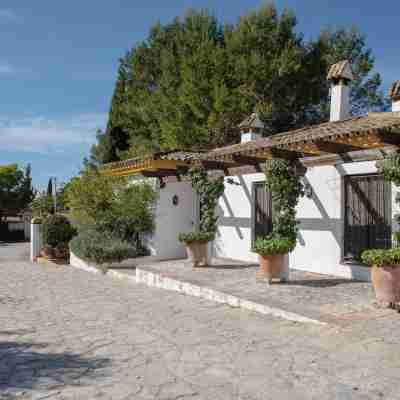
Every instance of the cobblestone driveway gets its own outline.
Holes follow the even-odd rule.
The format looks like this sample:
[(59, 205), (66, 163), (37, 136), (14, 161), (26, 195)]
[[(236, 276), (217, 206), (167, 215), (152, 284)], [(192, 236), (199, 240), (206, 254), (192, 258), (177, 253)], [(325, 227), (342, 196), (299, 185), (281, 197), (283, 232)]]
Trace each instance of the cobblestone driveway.
[(345, 330), (292, 323), (245, 312), (193, 298), (118, 281), (64, 267), (39, 266), (10, 258), (7, 262), (0, 258), (0, 399), (107, 399), (118, 400), (167, 399), (216, 400), (223, 399), (262, 400), (343, 399), (400, 399), (400, 361), (399, 318), (397, 314), (371, 322), (359, 322)]

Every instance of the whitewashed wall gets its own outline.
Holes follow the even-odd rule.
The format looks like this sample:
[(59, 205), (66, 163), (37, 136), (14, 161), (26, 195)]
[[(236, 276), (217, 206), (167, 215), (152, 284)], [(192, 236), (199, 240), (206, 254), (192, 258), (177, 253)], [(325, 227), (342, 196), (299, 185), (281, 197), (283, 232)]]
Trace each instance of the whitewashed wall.
[[(219, 202), (217, 213), (219, 216), (217, 237), (214, 243), (214, 255), (216, 256), (248, 261), (257, 261), (257, 256), (250, 251), (252, 229), (251, 231), (252, 199), (252, 183), (264, 181), (266, 176), (262, 173), (248, 175), (229, 177), (225, 177), (225, 191)], [(234, 183), (228, 183), (228, 179), (233, 179)]]
[[(152, 255), (162, 258), (181, 258), (186, 256), (185, 249), (183, 245), (178, 240), (178, 236), (180, 232), (189, 232), (194, 230), (196, 221), (196, 216), (195, 197), (190, 182), (177, 182), (175, 183), (169, 183), (163, 188), (158, 188), (158, 193), (159, 197), (156, 205), (155, 214), (155, 230), (152, 236), (148, 239), (147, 244), (151, 251)], [(173, 205), (172, 199), (176, 194), (178, 197), (178, 205)]]
[[(343, 176), (353, 174), (363, 174), (376, 172), (375, 161), (345, 164), (334, 166), (321, 166), (309, 167), (305, 178), (311, 186), (313, 191), (312, 199), (305, 197), (301, 199), (298, 208), (298, 217), (300, 221), (300, 230), (299, 241), (295, 250), (290, 256), (290, 264), (291, 268), (346, 277), (366, 278), (367, 272), (362, 268), (342, 264), (344, 223), (343, 222)], [(220, 215), (218, 237), (214, 244), (214, 252), (215, 256), (232, 258), (252, 262), (257, 261), (257, 256), (251, 252), (252, 204), (252, 182), (261, 182), (265, 179), (263, 174), (252, 174), (243, 176), (227, 177), (224, 196), (220, 199), (218, 210)], [(394, 203), (395, 195), (397, 189), (393, 189), (393, 215), (399, 212)], [(229, 177), (241, 185), (234, 185), (227, 183)]]

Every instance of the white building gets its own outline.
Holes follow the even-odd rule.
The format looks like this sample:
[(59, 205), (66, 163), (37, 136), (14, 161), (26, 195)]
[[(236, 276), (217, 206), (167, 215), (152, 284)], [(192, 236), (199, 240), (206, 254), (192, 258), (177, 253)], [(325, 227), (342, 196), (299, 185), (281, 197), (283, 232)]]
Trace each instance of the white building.
[(298, 204), (299, 234), (297, 247), (290, 255), (289, 268), (340, 276), (367, 279), (366, 270), (356, 262), (360, 252), (367, 248), (391, 247), (394, 216), (398, 212), (394, 201), (397, 191), (377, 173), (376, 160), (380, 159), (387, 153), (395, 151), (400, 142), (400, 81), (392, 85), (390, 94), (393, 101), (393, 111), (386, 113), (371, 113), (365, 116), (350, 118), (349, 82), (353, 79), (349, 62), (345, 61), (332, 66), (327, 78), (332, 82), (331, 121), (326, 123), (268, 137), (262, 137), (263, 124), (255, 113), (241, 124), (242, 140), (240, 144), (217, 149), (207, 153), (173, 152), (156, 154), (153, 158), (140, 161), (130, 160), (106, 165), (105, 172), (115, 175), (127, 175), (139, 173), (158, 178), (159, 198), (156, 213), (156, 228), (150, 242), (153, 253), (161, 258), (179, 258), (185, 256), (185, 250), (177, 239), (179, 233), (197, 229), (198, 209), (195, 195), (189, 182), (180, 177), (180, 169), (198, 163), (210, 170), (212, 174), (225, 174), (225, 193), (220, 199), (217, 212), (219, 216), (217, 239), (212, 244), (213, 255), (256, 263), (257, 257), (251, 250), (253, 240), (259, 235), (266, 235), (270, 226), (271, 210), (269, 197), (264, 188), (265, 177), (262, 171), (264, 160), (273, 157), (291, 158), (306, 168), (304, 179), (307, 194)]

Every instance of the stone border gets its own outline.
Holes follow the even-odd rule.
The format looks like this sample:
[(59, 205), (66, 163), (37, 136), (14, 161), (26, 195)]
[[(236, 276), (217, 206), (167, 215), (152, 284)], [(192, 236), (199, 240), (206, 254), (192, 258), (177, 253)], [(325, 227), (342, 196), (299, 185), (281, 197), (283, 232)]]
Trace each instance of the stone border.
[(109, 275), (109, 276), (117, 279), (130, 281), (136, 284), (136, 275), (131, 275), (121, 272), (110, 269), (105, 273), (102, 272), (100, 268), (93, 263), (89, 263), (81, 259), (75, 255), (70, 251), (70, 266), (83, 270), (87, 272), (98, 274)]
[[(260, 313), (266, 315), (270, 315), (291, 321), (305, 323), (311, 323), (321, 325), (328, 325), (328, 323), (278, 308), (258, 303), (242, 298), (215, 290), (211, 288), (197, 285), (163, 276), (162, 274), (136, 267), (136, 275), (131, 275), (110, 269), (105, 274), (117, 279), (127, 280), (133, 283), (141, 283), (148, 286), (171, 291), (175, 291), (179, 293), (209, 300), (221, 304), (226, 304), (235, 308), (239, 308)], [(95, 265), (87, 262), (79, 258), (71, 252), (70, 257), (70, 265), (76, 268), (89, 272), (99, 274), (103, 273)]]
[(235, 308), (240, 308), (260, 313), (266, 315), (270, 315), (282, 318), (290, 321), (306, 323), (311, 323), (321, 325), (328, 325), (328, 323), (278, 308), (258, 303), (242, 298), (215, 290), (208, 287), (204, 287), (166, 277), (160, 274), (139, 268), (136, 268), (136, 282), (146, 284), (147, 286), (159, 288), (209, 300), (215, 302), (228, 305)]

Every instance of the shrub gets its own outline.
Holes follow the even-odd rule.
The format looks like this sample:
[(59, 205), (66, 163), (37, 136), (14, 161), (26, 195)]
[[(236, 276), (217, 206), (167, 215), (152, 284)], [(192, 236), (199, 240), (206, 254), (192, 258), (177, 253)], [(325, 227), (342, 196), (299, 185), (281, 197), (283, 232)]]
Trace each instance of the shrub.
[(361, 254), (361, 258), (364, 263), (370, 266), (374, 266), (378, 267), (389, 266), (395, 267), (400, 266), (400, 248), (396, 248), (388, 249), (374, 249), (366, 250)]
[(65, 216), (58, 214), (50, 215), (43, 219), (43, 223), (42, 227), (43, 231), (43, 238), (44, 244), (53, 247), (67, 247), (68, 242), (76, 235), (76, 231), (69, 221)]
[(188, 244), (195, 242), (205, 243), (208, 242), (213, 241), (215, 237), (215, 233), (203, 232), (191, 232), (189, 233), (183, 233), (179, 234), (179, 241), (183, 243)]
[(71, 241), (70, 245), (71, 251), (79, 257), (86, 260), (94, 262), (100, 265), (116, 262), (120, 262), (126, 259), (136, 257), (138, 254), (138, 249), (130, 243), (117, 238), (106, 232), (100, 232), (92, 228), (83, 230)]
[(252, 251), (263, 256), (273, 255), (280, 254), (286, 254), (292, 251), (296, 244), (296, 240), (284, 238), (265, 237), (267, 238), (260, 238), (255, 241)]

